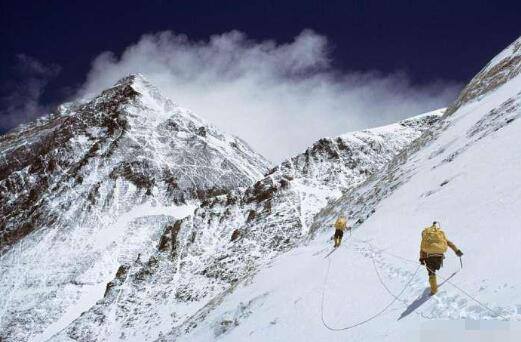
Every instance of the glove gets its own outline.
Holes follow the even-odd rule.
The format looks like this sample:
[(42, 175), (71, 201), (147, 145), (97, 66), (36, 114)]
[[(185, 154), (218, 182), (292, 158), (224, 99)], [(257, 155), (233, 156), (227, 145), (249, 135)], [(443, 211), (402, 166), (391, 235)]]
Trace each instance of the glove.
[(456, 252), (456, 254), (459, 258), (460, 257), (464, 254), (463, 253), (462, 251), (458, 249)]
[(419, 260), (421, 265), (425, 265), (425, 258), (420, 258)]

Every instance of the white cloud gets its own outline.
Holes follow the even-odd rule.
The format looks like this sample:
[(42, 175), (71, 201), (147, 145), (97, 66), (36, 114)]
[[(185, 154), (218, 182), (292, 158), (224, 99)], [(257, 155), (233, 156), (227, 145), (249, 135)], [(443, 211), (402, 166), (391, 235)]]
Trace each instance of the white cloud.
[(142, 73), (174, 101), (192, 110), (218, 127), (243, 139), (259, 152), (275, 162), (302, 151), (317, 139), (350, 131), (388, 123), (447, 105), (455, 96), (460, 85), (440, 81), (421, 87), (413, 86), (405, 74), (398, 72), (386, 75), (376, 72), (342, 72), (333, 68), (330, 63), (327, 38), (309, 30), (305, 30), (290, 43), (280, 44), (270, 40), (261, 42), (249, 40), (244, 34), (237, 31), (211, 36), (208, 41), (191, 41), (187, 36), (166, 32), (142, 36), (137, 43), (128, 47), (119, 57), (110, 52), (101, 53), (95, 60), (79, 96), (96, 93), (110, 86), (121, 77), (131, 73)]

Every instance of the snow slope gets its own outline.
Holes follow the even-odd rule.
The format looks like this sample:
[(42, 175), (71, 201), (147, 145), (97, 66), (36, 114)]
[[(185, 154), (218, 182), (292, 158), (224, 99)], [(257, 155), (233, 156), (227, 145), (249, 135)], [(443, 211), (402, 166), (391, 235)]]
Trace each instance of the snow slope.
[[(257, 275), (240, 284), (212, 310), (201, 311), (190, 320), (160, 341), (242, 341), (246, 338), (250, 341), (362, 341), (447, 340), (470, 341), (479, 340), (518, 341), (521, 336), (521, 265), (518, 259), (521, 236), (518, 224), (521, 220), (521, 148), (519, 144), (521, 128), (521, 78), (519, 74), (519, 39), (492, 61), (477, 79), (498, 81), (487, 87), (473, 79), (463, 93), (476, 90), (477, 96), (460, 96), (457, 105), (432, 131), (427, 132), (382, 169), (363, 183), (332, 202), (316, 216), (311, 228), (312, 236), (307, 244), (267, 263)], [(425, 290), (428, 285), (426, 271), (418, 265), (420, 231), (434, 220), (440, 221), (449, 238), (464, 251), (464, 268), (460, 269), (459, 260), (449, 251), (443, 268), (439, 273), (440, 282), (446, 281), (434, 298), (425, 297)], [(346, 238), (342, 247), (326, 258), (331, 249), (332, 222), (339, 213), (348, 213), (355, 228), (352, 236)], [(360, 323), (357, 327), (340, 330)]]

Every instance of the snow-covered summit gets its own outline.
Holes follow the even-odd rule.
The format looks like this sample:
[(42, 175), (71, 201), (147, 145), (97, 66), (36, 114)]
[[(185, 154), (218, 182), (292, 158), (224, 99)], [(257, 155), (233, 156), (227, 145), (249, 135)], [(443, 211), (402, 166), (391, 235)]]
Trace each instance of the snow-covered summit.
[[(65, 182), (71, 182), (70, 186), (79, 189), (91, 190), (87, 196), (91, 202), (96, 202), (100, 185), (108, 180), (126, 179), (141, 191), (149, 195), (153, 192), (159, 193), (167, 201), (183, 202), (187, 200), (204, 198), (208, 192), (221, 192), (248, 185), (259, 179), (269, 166), (268, 162), (237, 138), (220, 132), (187, 110), (181, 108), (165, 97), (140, 75), (130, 75), (86, 103), (78, 102), (61, 108), (61, 115), (50, 115), (36, 122), (21, 127), (0, 138), (0, 153), (2, 160), (0, 167), (0, 188), (3, 196), (0, 205), (0, 213), (5, 215), (0, 231), (3, 246), (8, 245), (32, 229), (26, 225), (41, 225), (44, 221), (33, 219), (36, 211), (42, 210), (52, 195), (44, 192), (63, 187)], [(44, 216), (51, 217), (47, 211)]]
[(121, 263), (147, 256), (155, 247), (163, 229), (177, 219), (186, 216), (202, 199), (249, 185), (260, 179), (270, 164), (239, 139), (221, 132), (165, 97), (141, 76), (132, 74), (95, 97), (62, 106), (58, 112), (14, 130), (0, 138), (0, 244), (2, 276), (0, 290), (0, 336), (9, 340), (26, 340), (57, 326), (65, 325), (103, 296), (107, 284), (114, 276)]

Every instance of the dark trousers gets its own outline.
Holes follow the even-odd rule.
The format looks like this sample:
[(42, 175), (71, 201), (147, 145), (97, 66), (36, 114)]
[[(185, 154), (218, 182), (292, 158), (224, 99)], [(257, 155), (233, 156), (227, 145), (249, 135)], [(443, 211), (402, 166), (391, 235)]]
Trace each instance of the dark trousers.
[(442, 255), (430, 255), (432, 256), (428, 256), (426, 260), (425, 259), (427, 269), (429, 276), (434, 275), (436, 271), (440, 269), (442, 267), (443, 263), (444, 256)]
[(343, 230), (337, 229), (336, 228), (334, 236), (335, 246), (339, 246), (341, 242), (343, 235)]

